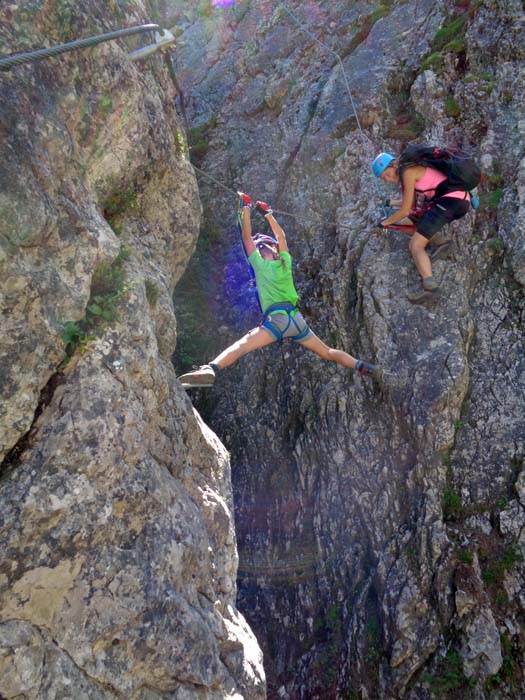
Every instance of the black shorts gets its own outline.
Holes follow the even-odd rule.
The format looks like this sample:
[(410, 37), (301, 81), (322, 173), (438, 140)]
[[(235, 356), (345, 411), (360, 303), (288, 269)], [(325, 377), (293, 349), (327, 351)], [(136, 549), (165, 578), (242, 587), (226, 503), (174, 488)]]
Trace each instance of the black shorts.
[(441, 197), (435, 201), (431, 209), (425, 213), (419, 221), (416, 221), (416, 232), (429, 239), (447, 224), (464, 216), (469, 211), (470, 203), (468, 199), (461, 199), (454, 197)]

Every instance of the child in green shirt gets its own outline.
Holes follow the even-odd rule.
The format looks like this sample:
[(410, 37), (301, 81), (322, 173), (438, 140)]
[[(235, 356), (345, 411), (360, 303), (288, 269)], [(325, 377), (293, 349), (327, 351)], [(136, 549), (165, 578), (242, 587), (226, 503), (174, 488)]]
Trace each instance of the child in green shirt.
[(380, 375), (380, 367), (354, 357), (341, 350), (330, 348), (313, 333), (297, 307), (298, 295), (293, 283), (292, 262), (283, 230), (274, 217), (272, 211), (266, 203), (258, 201), (255, 207), (267, 220), (274, 236), (259, 234), (252, 235), (250, 214), (251, 198), (243, 193), (239, 193), (242, 210), (242, 237), (248, 260), (255, 272), (257, 290), (264, 317), (262, 324), (248, 333), (223, 351), (210, 363), (179, 377), (184, 388), (212, 386), (218, 372), (231, 365), (244, 355), (266, 345), (289, 338), (299, 343), (322, 358), (356, 370), (363, 376), (372, 375), (377, 379)]

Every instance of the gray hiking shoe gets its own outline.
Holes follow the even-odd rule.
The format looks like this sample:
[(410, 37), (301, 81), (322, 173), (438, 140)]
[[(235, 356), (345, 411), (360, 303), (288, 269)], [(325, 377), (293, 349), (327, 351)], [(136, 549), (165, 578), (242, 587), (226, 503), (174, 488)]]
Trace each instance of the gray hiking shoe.
[(381, 368), (377, 365), (372, 364), (362, 360), (357, 360), (355, 367), (355, 370), (363, 377), (373, 377), (376, 381), (380, 381), (382, 377), (382, 372)]
[(425, 291), (436, 292), (439, 288), (439, 282), (432, 276), (427, 277), (422, 280), (422, 286)]
[(408, 301), (414, 304), (422, 303), (428, 301), (433, 301), (437, 296), (435, 292), (428, 291), (422, 288), (406, 294)]
[(422, 304), (425, 302), (429, 301), (431, 302), (436, 301), (439, 295), (439, 287), (435, 287), (433, 291), (424, 287), (420, 288), (408, 293), (407, 296), (408, 301), (412, 304)]
[(202, 365), (200, 368), (182, 375), (178, 378), (184, 388), (200, 388), (211, 387), (214, 385), (215, 377), (215, 373), (213, 369), (210, 365)]
[(409, 293), (406, 298), (412, 303), (420, 303), (435, 300), (438, 295), (439, 287), (439, 282), (432, 276), (422, 279), (422, 287)]

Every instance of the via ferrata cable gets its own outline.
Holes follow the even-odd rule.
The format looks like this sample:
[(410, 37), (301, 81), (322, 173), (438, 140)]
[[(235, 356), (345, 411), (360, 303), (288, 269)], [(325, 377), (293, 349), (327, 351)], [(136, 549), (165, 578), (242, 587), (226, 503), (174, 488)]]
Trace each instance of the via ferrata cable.
[(135, 34), (153, 31), (161, 31), (161, 27), (157, 24), (147, 24), (143, 25), (122, 29), (103, 34), (76, 40), (68, 43), (31, 51), (0, 57), (0, 71), (8, 71), (11, 67), (28, 63), (59, 55), (63, 53), (91, 46), (118, 38)]

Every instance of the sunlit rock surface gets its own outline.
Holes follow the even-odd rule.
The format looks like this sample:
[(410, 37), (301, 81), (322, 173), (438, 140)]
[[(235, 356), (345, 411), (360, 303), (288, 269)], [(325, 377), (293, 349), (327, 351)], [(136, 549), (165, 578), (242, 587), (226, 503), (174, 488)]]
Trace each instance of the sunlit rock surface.
[[(236, 607), (237, 550), (232, 515), (229, 456), (220, 441), (201, 420), (175, 378), (171, 357), (177, 338), (172, 293), (196, 245), (201, 212), (197, 186), (174, 101), (175, 90), (162, 56), (132, 64), (127, 52), (153, 39), (146, 35), (15, 68), (0, 77), (0, 309), (0, 449), (2, 461), (0, 495), (0, 697), (39, 700), (73, 698), (77, 700), (250, 700), (264, 697), (264, 677), (258, 643)], [(3, 3), (0, 12), (1, 54), (27, 50), (151, 21), (151, 8), (143, 2), (31, 2)]]

